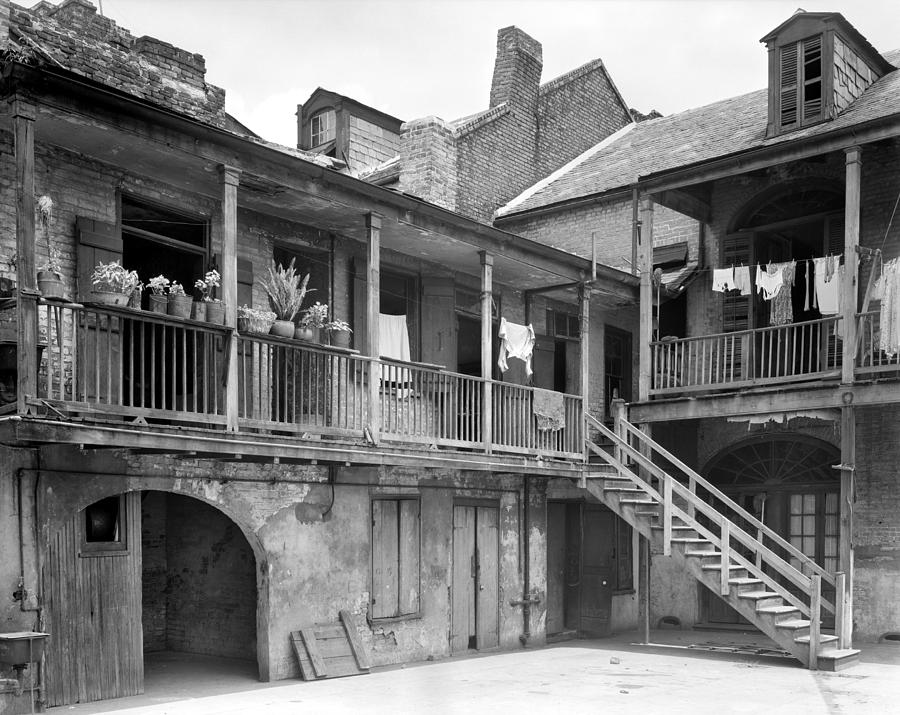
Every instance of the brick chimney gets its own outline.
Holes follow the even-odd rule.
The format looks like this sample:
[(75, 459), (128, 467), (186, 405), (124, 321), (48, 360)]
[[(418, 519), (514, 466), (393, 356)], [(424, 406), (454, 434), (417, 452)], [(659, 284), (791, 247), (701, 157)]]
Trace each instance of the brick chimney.
[(524, 108), (532, 112), (536, 110), (542, 69), (542, 45), (514, 25), (498, 30), (496, 58), (490, 96), (490, 108), (507, 101), (511, 107), (516, 106)]

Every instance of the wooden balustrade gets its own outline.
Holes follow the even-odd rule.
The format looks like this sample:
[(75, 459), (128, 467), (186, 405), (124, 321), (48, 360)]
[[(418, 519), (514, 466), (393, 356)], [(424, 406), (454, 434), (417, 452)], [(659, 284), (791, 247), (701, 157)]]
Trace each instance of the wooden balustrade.
[(660, 395), (712, 389), (718, 387), (733, 388), (758, 384), (780, 383), (815, 379), (840, 374), (841, 352), (837, 337), (841, 320), (838, 315), (817, 320), (750, 330), (687, 338), (665, 339), (651, 343), (651, 394)]
[[(582, 397), (553, 392), (508, 383), (494, 382), (492, 391), (493, 411), (492, 440), (495, 451), (513, 451), (531, 454), (557, 455), (571, 457), (583, 454), (584, 445), (583, 436)], [(543, 409), (553, 413), (542, 420), (537, 413)], [(545, 407), (536, 406), (536, 400)]]
[(83, 408), (113, 414), (216, 423), (224, 422), (224, 348), (230, 332), (224, 327), (142, 311), (103, 306), (41, 302), (38, 308), (38, 329), (41, 343), (46, 345), (41, 363), (37, 398), (47, 403), (64, 405), (69, 409)]
[(900, 371), (900, 352), (891, 355), (882, 350), (881, 337), (880, 314), (877, 310), (857, 315), (857, 344), (855, 374), (861, 376), (876, 375), (880, 373), (895, 373)]

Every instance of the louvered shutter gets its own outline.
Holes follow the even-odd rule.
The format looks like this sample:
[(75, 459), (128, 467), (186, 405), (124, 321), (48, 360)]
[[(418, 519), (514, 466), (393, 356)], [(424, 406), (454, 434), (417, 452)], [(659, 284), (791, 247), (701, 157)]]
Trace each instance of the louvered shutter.
[(840, 255), (843, 253), (845, 244), (844, 215), (841, 213), (829, 215), (826, 219), (825, 227), (824, 246), (824, 254)]
[(822, 82), (822, 37), (812, 38), (802, 41), (803, 55), (803, 121), (814, 119), (821, 115), (823, 91)]
[(117, 229), (116, 225), (82, 217), (77, 217), (76, 222), (76, 231), (78, 239), (77, 258), (77, 301), (82, 302), (89, 301), (91, 297), (91, 276), (95, 267), (101, 262), (122, 261), (123, 242), (121, 234)]
[(798, 57), (798, 47), (795, 42), (780, 49), (780, 126), (784, 127), (794, 124), (798, 121), (798, 78), (799, 74)]

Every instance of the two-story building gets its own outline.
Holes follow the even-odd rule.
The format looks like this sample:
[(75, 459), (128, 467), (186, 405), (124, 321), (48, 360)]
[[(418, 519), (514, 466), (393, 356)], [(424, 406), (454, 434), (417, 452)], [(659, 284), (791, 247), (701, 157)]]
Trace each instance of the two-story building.
[(635, 331), (639, 392), (628, 396), (617, 437), (642, 443), (638, 454), (616, 441), (622, 453), (617, 471), (638, 494), (637, 505), (618, 498), (614, 481), (598, 482), (597, 495), (655, 541), (658, 553), (643, 559), (652, 596), (642, 622), (746, 627), (750, 622), (782, 642), (807, 645), (834, 622), (835, 666), (856, 642), (895, 637), (900, 630), (897, 505), (898, 385), (895, 268), (900, 245), (900, 109), (899, 54), (878, 52), (840, 13), (798, 12), (761, 39), (768, 52), (769, 88), (627, 127), (500, 208), (494, 225), (551, 245), (617, 265), (631, 264), (641, 281), (641, 317)]

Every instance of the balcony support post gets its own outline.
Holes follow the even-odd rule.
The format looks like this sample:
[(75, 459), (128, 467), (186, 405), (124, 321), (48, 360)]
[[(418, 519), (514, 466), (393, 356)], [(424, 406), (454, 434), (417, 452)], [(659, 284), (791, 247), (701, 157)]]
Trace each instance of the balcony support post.
[(845, 149), (845, 215), (844, 274), (842, 287), (841, 315), (843, 326), (842, 369), (842, 383), (849, 384), (853, 382), (856, 358), (857, 332), (856, 315), (857, 311), (858, 259), (857, 248), (859, 244), (862, 149), (858, 145)]
[(855, 408), (851, 405), (844, 405), (841, 409), (841, 449), (840, 484), (838, 570), (845, 574), (845, 590), (843, 604), (845, 617), (841, 623), (841, 632), (837, 634), (847, 649), (852, 646), (852, 628), (854, 569), (853, 522), (856, 440)]
[(35, 166), (34, 151), (34, 132), (35, 110), (34, 105), (18, 96), (11, 103), (13, 123), (16, 181), (16, 235), (18, 300), (17, 305), (17, 412), (24, 415), (28, 409), (28, 398), (37, 395), (38, 364), (37, 293), (36, 278), (34, 175)]
[(493, 314), (492, 284), (493, 266), (493, 255), (485, 251), (479, 252), (482, 271), (481, 282), (481, 368), (483, 391), (481, 417), (482, 438), (486, 455), (492, 453), (492, 385), (491, 378), (492, 374)]
[[(581, 424), (585, 425), (584, 416), (589, 413), (590, 395), (590, 314), (591, 284), (586, 282), (581, 284), (579, 288), (580, 310), (580, 345), (581, 379), (582, 413)], [(585, 461), (587, 461), (587, 449), (585, 445)], [(582, 440), (587, 437), (585, 434)]]
[(381, 375), (379, 359), (381, 353), (380, 348), (380, 233), (382, 225), (382, 217), (374, 213), (366, 213), (367, 248), (367, 275), (366, 310), (367, 320), (366, 325), (368, 354), (373, 359), (369, 362), (368, 409), (368, 421), (369, 439), (376, 444), (380, 441), (381, 421), (381, 402), (380, 393)]
[(219, 172), (221, 195), (221, 214), (220, 218), (221, 242), (221, 276), (222, 298), (225, 309), (225, 324), (232, 331), (226, 343), (225, 402), (226, 429), (230, 431), (238, 431), (238, 367), (237, 312), (238, 288), (237, 253), (237, 189), (240, 177), (240, 169), (225, 165), (219, 165)]
[(641, 199), (641, 219), (638, 249), (638, 260), (640, 280), (639, 361), (639, 401), (645, 402), (649, 399), (651, 384), (651, 349), (653, 318), (653, 297), (652, 284), (653, 262), (653, 200), (648, 196)]

